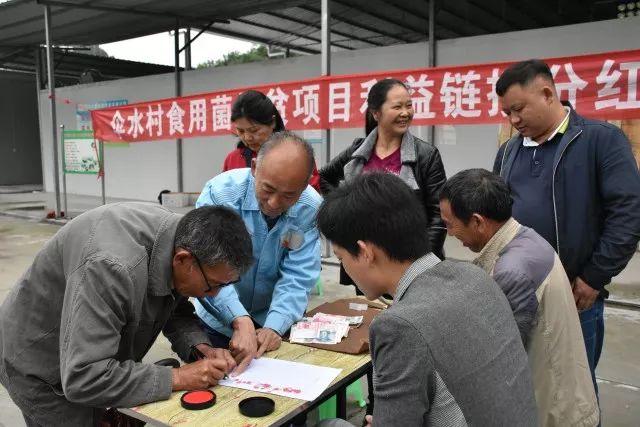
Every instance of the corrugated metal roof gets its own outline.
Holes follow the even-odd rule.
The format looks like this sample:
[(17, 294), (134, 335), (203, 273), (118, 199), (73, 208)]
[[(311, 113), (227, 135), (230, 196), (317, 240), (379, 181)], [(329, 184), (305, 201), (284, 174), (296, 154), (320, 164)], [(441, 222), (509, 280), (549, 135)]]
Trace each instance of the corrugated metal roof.
[[(150, 0), (134, 1), (126, 0), (14, 0), (0, 4), (0, 66), (7, 63), (6, 59), (45, 43), (44, 22), (44, 4), (51, 6), (52, 22), (51, 38), (55, 45), (91, 45), (107, 43), (172, 30), (178, 21), (181, 28), (206, 29), (210, 32), (292, 49), (305, 53), (319, 53), (321, 49), (320, 34), (320, 0), (309, 1), (291, 0)], [(540, 0), (533, 2), (522, 0), (450, 0), (438, 2), (436, 12), (436, 39), (442, 39), (487, 34), (615, 18), (617, 2), (613, 0)], [(427, 39), (429, 2), (425, 0), (331, 0), (332, 51), (340, 51), (423, 41)]]
[[(82, 53), (69, 51), (65, 49), (54, 49), (53, 57), (57, 86), (76, 84), (83, 82), (109, 80), (159, 74), (174, 72), (174, 67), (162, 65), (145, 63), (98, 56)], [(18, 71), (33, 72), (37, 49), (21, 49), (10, 56), (6, 56), (0, 63), (0, 67)], [(45, 62), (44, 52), (41, 48), (42, 62)]]
[(227, 0), (151, 0), (141, 1), (119, 0), (16, 0), (0, 4), (0, 46), (19, 46), (40, 44), (44, 43), (44, 19), (43, 4), (51, 5), (52, 23), (52, 40), (59, 44), (81, 44), (88, 45), (113, 42), (166, 31), (174, 28), (178, 17), (182, 26), (200, 27), (211, 21), (227, 19), (290, 6), (304, 2), (297, 0), (238, 0), (231, 2)]
[[(141, 1), (119, 0), (15, 0), (0, 4), (0, 46), (24, 46), (44, 43), (44, 31), (43, 4), (52, 5), (52, 40), (59, 44), (92, 44), (107, 43), (174, 29), (177, 17), (182, 27), (202, 28), (211, 21), (225, 21), (231, 24), (214, 24), (213, 31), (238, 33), (242, 38), (265, 40), (286, 44), (291, 47), (304, 46), (308, 50), (319, 51), (319, 44), (309, 43), (318, 37), (320, 18), (320, 1), (280, 0), (146, 0)], [(494, 33), (615, 18), (616, 14), (616, 0), (539, 0), (535, 2), (520, 0), (451, 0), (437, 2), (436, 32), (437, 38), (446, 38)], [(332, 0), (331, 5), (333, 39), (337, 48), (357, 48), (367, 46), (412, 42), (426, 39), (428, 20), (428, 0)]]

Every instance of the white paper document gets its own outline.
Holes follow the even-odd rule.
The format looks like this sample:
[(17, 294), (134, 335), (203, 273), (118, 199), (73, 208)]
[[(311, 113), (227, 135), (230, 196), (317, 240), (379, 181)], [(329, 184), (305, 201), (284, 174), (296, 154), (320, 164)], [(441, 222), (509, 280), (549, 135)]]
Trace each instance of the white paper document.
[(320, 396), (339, 374), (341, 369), (323, 367), (301, 363), (263, 357), (258, 359), (254, 359), (247, 370), (238, 376), (219, 381), (220, 385), (278, 395), (293, 398), (311, 401)]

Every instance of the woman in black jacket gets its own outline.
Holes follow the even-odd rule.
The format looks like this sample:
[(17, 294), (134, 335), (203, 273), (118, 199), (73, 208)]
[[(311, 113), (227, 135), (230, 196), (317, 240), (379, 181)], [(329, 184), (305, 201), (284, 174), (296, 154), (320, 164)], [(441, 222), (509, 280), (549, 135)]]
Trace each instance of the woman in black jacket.
[[(320, 186), (323, 194), (327, 194), (343, 180), (348, 181), (363, 172), (375, 170), (384, 170), (399, 175), (416, 193), (423, 205), (429, 225), (426, 231), (432, 250), (438, 257), (443, 258), (443, 246), (446, 235), (446, 229), (440, 215), (438, 196), (440, 191), (446, 180), (445, 170), (438, 150), (432, 143), (428, 143), (413, 136), (409, 130), (413, 115), (412, 101), (407, 86), (401, 81), (394, 79), (385, 79), (376, 83), (371, 89), (367, 97), (368, 107), (366, 114), (366, 138), (357, 138), (352, 145), (337, 156), (320, 170)], [(340, 284), (354, 284), (342, 269)]]
[[(366, 113), (366, 138), (357, 138), (350, 147), (346, 149), (320, 170), (320, 185), (322, 194), (327, 194), (344, 180), (348, 181), (361, 173), (376, 170), (384, 170), (396, 174), (415, 191), (425, 210), (429, 229), (424, 230), (425, 238), (429, 239), (431, 251), (443, 260), (443, 246), (446, 235), (446, 228), (440, 216), (439, 201), (439, 193), (446, 180), (445, 170), (438, 150), (434, 146), (413, 136), (409, 131), (414, 112), (408, 88), (404, 83), (396, 79), (384, 79), (372, 86), (367, 97), (368, 107)], [(367, 372), (369, 402), (366, 413), (372, 415), (374, 403), (372, 371)], [(340, 270), (340, 283), (344, 285), (356, 285), (341, 265)], [(357, 287), (356, 294), (362, 294)]]

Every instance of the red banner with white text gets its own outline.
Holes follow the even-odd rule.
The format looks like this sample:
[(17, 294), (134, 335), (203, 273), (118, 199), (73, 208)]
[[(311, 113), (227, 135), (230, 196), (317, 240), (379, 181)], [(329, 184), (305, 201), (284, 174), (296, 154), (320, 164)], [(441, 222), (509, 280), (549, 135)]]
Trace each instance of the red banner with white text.
[[(248, 89), (255, 89), (267, 94), (281, 114), (289, 130), (364, 127), (364, 115), (368, 90), (378, 80), (391, 77), (405, 81), (410, 88), (414, 109), (413, 125), (453, 125), (498, 123), (504, 120), (499, 100), (495, 92), (495, 85), (500, 74), (511, 62), (442, 67), (333, 76), (240, 88), (132, 104), (90, 111), (96, 139), (117, 142), (135, 142), (221, 135), (229, 134), (234, 130), (230, 121), (232, 104), (237, 96)], [(640, 49), (609, 53), (545, 59), (553, 74), (560, 99), (569, 101), (581, 115), (606, 120), (640, 118), (640, 96), (638, 82), (640, 67)]]

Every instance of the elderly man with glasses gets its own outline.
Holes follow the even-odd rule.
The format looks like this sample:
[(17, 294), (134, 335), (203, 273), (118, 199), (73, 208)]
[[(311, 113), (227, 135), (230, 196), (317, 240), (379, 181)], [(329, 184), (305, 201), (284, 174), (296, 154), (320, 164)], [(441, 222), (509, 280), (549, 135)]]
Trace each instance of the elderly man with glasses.
[[(228, 350), (212, 348), (207, 336), (200, 326), (188, 298), (214, 296), (249, 268), (253, 260), (250, 237), (242, 220), (230, 209), (217, 206), (193, 210), (183, 217), (160, 206), (144, 203), (117, 203), (88, 211), (60, 229), (36, 256), (32, 264), (0, 305), (0, 381), (23, 414), (27, 426), (88, 426), (109, 424), (105, 415), (105, 408), (134, 406), (168, 398), (173, 391), (202, 389), (214, 385), (236, 366)], [(199, 360), (176, 368), (145, 363), (141, 361), (161, 331), (168, 338), (174, 351), (185, 361)]]

